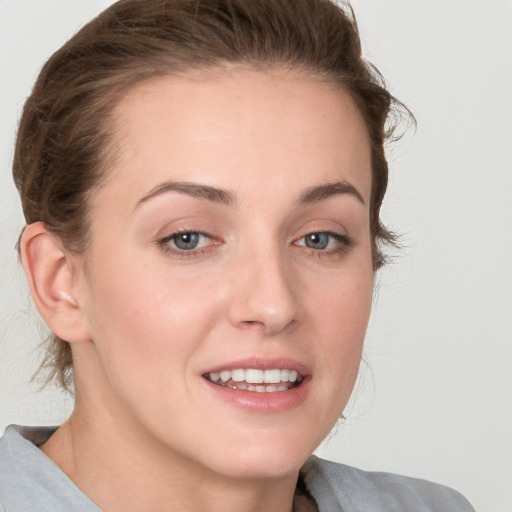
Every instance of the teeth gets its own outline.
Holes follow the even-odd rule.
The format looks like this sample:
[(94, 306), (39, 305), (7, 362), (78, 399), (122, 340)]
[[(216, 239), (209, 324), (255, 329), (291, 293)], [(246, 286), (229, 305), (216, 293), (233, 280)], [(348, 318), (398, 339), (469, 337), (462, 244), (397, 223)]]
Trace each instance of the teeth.
[(274, 369), (272, 370), (265, 370), (264, 375), (264, 382), (267, 383), (277, 383), (281, 382), (281, 371), (278, 369)]
[(220, 377), (223, 382), (227, 382), (231, 377), (231, 372), (229, 371), (221, 371), (220, 373)]
[(258, 383), (263, 383), (264, 381), (264, 374), (263, 370), (249, 369), (248, 368), (245, 372), (246, 374), (245, 378), (246, 382), (255, 384)]
[(245, 381), (246, 379), (246, 373), (244, 369), (238, 369), (230, 372), (231, 374), (231, 378), (234, 382), (238, 382)]
[[(268, 391), (266, 392), (284, 391), (291, 388), (288, 386), (278, 384), (301, 382), (303, 377), (296, 371), (288, 369), (271, 369), (267, 370), (253, 369), (235, 369), (233, 370), (223, 370), (219, 372), (213, 372), (206, 374), (212, 382), (225, 384), (231, 381), (234, 383), (245, 383), (238, 386), (229, 386), (252, 391), (261, 392)], [(267, 386), (261, 384), (271, 384), (273, 385)]]

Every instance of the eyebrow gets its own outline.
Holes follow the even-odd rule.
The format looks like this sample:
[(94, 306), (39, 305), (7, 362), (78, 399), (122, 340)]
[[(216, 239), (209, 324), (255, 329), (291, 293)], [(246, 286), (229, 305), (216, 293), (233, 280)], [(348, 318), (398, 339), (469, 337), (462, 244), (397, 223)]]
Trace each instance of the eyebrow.
[[(211, 186), (188, 182), (167, 181), (157, 185), (153, 188), (137, 202), (135, 209), (142, 204), (160, 195), (171, 192), (176, 192), (188, 195), (195, 198), (214, 202), (233, 207), (236, 203), (235, 196), (227, 190)], [(336, 195), (341, 195), (348, 194), (353, 196), (364, 205), (365, 203), (359, 191), (345, 180), (316, 186), (309, 188), (300, 195), (298, 202), (300, 204), (308, 204), (318, 202), (329, 198)]]
[(155, 197), (170, 192), (176, 192), (188, 195), (195, 198), (214, 202), (230, 206), (235, 205), (235, 199), (232, 193), (224, 189), (195, 183), (186, 182), (166, 181), (156, 186), (138, 201), (135, 208)]
[(312, 187), (302, 193), (299, 199), (299, 204), (308, 204), (324, 200), (336, 195), (341, 195), (348, 194), (354, 196), (358, 201), (364, 205), (365, 201), (359, 191), (352, 185), (345, 180)]

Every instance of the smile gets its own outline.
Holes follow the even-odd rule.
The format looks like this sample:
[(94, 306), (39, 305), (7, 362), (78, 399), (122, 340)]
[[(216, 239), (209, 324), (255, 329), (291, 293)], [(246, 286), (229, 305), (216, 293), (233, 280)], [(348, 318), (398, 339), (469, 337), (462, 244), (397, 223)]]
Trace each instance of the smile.
[(234, 389), (257, 392), (277, 392), (286, 391), (298, 387), (304, 378), (295, 370), (290, 369), (270, 369), (266, 370), (256, 369), (245, 369), (223, 370), (219, 372), (212, 372), (202, 375), (209, 381), (217, 385)]

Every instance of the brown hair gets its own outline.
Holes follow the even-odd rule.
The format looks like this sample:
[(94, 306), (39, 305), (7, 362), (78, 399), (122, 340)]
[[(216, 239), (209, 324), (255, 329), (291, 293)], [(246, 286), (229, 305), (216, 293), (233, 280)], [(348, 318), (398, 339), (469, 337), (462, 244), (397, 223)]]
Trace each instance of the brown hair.
[[(58, 235), (69, 250), (80, 252), (86, 248), (88, 232), (88, 198), (107, 172), (110, 157), (114, 154), (112, 129), (109, 129), (110, 114), (131, 86), (151, 77), (184, 71), (194, 68), (219, 67), (228, 64), (243, 64), (264, 70), (276, 66), (296, 69), (336, 84), (352, 95), (365, 121), (371, 139), (373, 172), (370, 211), (374, 269), (380, 268), (384, 262), (381, 243), (393, 243), (394, 237), (381, 223), (379, 213), (387, 185), (388, 169), (383, 146), (391, 132), (386, 122), (391, 112), (408, 112), (388, 92), (378, 71), (363, 59), (357, 25), (351, 8), (347, 5), (341, 8), (328, 0), (120, 0), (89, 23), (52, 56), (43, 68), (23, 111), (14, 155), (13, 176), (20, 194), (27, 223), (43, 221), (51, 231)], [(42, 367), (50, 370), (48, 381), (55, 378), (68, 390), (72, 382), (72, 362), (69, 344), (53, 335)]]

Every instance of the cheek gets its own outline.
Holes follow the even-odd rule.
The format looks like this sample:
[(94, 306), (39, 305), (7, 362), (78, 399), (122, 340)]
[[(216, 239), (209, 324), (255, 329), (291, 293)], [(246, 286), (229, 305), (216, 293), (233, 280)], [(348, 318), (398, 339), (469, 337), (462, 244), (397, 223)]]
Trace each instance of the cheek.
[(159, 418), (168, 423), (178, 404), (182, 403), (184, 394), (191, 380), (190, 360), (198, 350), (210, 329), (214, 306), (210, 303), (205, 304), (198, 286), (187, 286), (174, 275), (152, 272), (140, 264), (133, 266), (128, 278), (121, 265), (96, 273), (91, 288), (95, 291), (91, 301), (90, 321), (96, 359), (100, 372), (97, 384), (106, 397), (114, 396), (124, 408), (139, 418)]
[(198, 282), (181, 277), (170, 271), (155, 271), (155, 265), (119, 260), (115, 266), (105, 266), (94, 275), (88, 302), (88, 317), (93, 339), (100, 356), (118, 365), (136, 366), (138, 374), (150, 366), (137, 364), (142, 360), (158, 363), (181, 360), (198, 344), (213, 321), (213, 302), (204, 302), (205, 292)]
[(335, 394), (339, 394), (341, 400), (349, 395), (357, 375), (361, 358), (363, 345), (372, 305), (373, 273), (369, 266), (367, 270), (347, 273), (330, 282), (325, 294), (316, 294), (310, 307), (313, 317), (314, 330), (316, 334), (316, 338), (321, 346), (319, 353), (322, 358), (324, 369), (325, 385), (335, 389)]
[(370, 259), (366, 258), (368, 265), (355, 265), (351, 268), (345, 268), (328, 279), (324, 279), (321, 286), (315, 286), (312, 282), (306, 294), (308, 298), (308, 309), (315, 318), (317, 328), (331, 333), (333, 338), (363, 341), (371, 309), (373, 288), (373, 273), (371, 269)]

